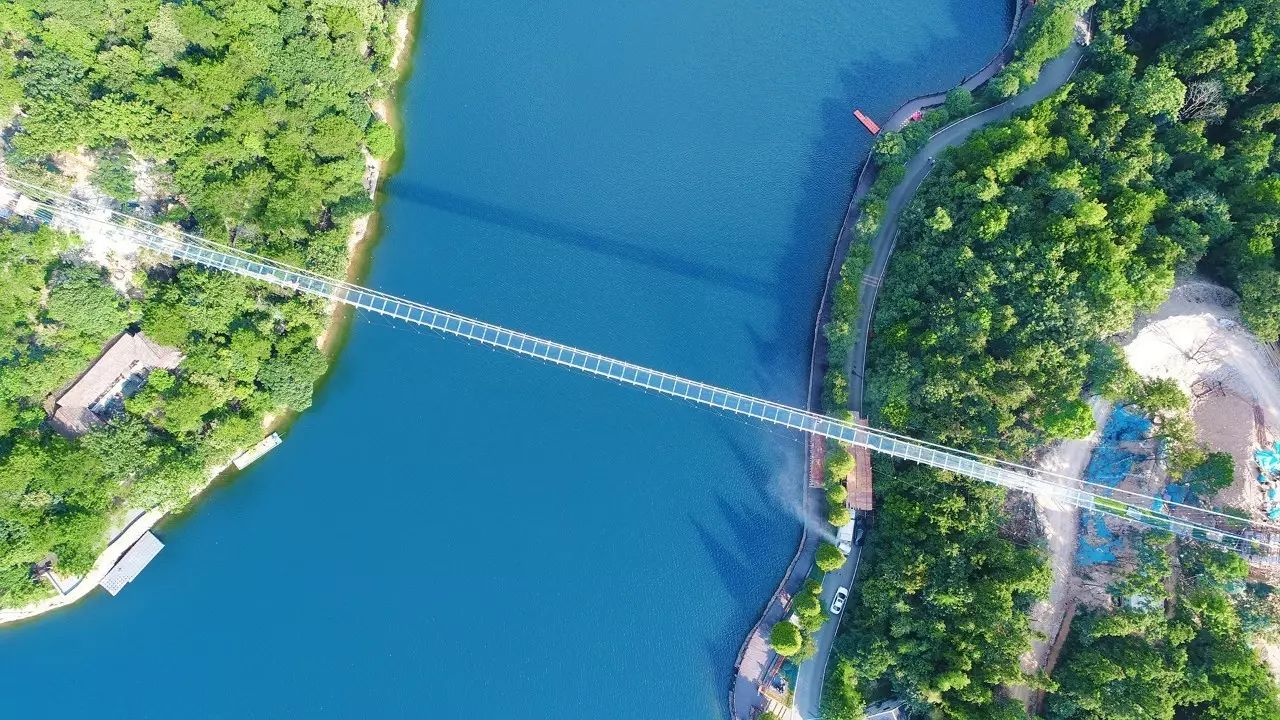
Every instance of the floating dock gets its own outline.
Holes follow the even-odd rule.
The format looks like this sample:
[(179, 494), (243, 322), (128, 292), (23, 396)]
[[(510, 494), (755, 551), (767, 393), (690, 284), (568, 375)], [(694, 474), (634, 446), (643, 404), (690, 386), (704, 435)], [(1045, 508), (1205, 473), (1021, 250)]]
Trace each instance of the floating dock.
[(282, 443), (282, 440), (278, 434), (274, 432), (262, 440), (253, 447), (236, 457), (233, 462), (236, 468), (242, 470)]
[(117, 594), (145, 568), (164, 546), (149, 530), (122, 555), (115, 565), (103, 578), (98, 584), (113, 596)]
[(855, 109), (853, 113), (856, 118), (861, 122), (872, 135), (876, 135), (880, 133), (881, 129), (876, 123), (859, 110)]

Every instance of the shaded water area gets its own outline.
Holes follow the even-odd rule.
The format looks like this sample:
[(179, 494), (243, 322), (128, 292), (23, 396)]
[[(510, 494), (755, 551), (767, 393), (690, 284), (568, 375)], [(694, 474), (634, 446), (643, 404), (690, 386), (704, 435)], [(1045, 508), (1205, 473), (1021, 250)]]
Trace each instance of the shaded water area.
[[(114, 599), (98, 592), (79, 607), (0, 633), (0, 677), (10, 712), (49, 710), (51, 682), (58, 710), (114, 717), (424, 716), (483, 718), (720, 718), (738, 645), (789, 561), (800, 531), (795, 513), (804, 453), (800, 438), (527, 361), (379, 322), (359, 320), (314, 408), (290, 429), (283, 446), (160, 531), (168, 546), (142, 576)], [(1010, 10), (1005, 0), (742, 3), (431, 0), (403, 101), (407, 157), (388, 189), (383, 236), (370, 262), (370, 285), (555, 339), (786, 402), (803, 404), (811, 326), (831, 244), (868, 138), (850, 114), (854, 106), (880, 119), (909, 96), (948, 87), (986, 62), (1005, 40)]]

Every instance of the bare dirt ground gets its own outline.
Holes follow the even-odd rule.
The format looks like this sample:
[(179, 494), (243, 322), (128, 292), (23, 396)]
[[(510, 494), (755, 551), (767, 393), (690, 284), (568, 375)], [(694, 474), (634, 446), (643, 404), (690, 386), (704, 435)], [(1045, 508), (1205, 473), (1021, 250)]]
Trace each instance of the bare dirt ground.
[(1124, 349), (1130, 364), (1143, 378), (1172, 378), (1192, 397), (1192, 414), (1199, 440), (1212, 450), (1230, 452), (1236, 460), (1235, 483), (1214, 497), (1213, 503), (1250, 510), (1258, 521), (1265, 519), (1263, 488), (1253, 479), (1252, 452), (1261, 439), (1274, 437), (1280, 425), (1280, 362), (1275, 349), (1259, 342), (1240, 322), (1237, 297), (1231, 290), (1199, 280), (1189, 280), (1175, 289), (1166, 303), (1142, 325)]
[[(1266, 492), (1254, 477), (1253, 449), (1274, 440), (1280, 427), (1280, 361), (1275, 348), (1259, 342), (1240, 322), (1238, 297), (1232, 291), (1195, 278), (1180, 284), (1155, 314), (1141, 324), (1125, 349), (1130, 365), (1145, 378), (1172, 378), (1192, 397), (1192, 414), (1198, 440), (1211, 450), (1231, 453), (1237, 465), (1233, 484), (1215, 495), (1212, 503), (1246, 509), (1258, 520), (1265, 520)], [(1260, 640), (1255, 645), (1275, 676), (1280, 677), (1280, 643)]]
[(1196, 400), (1192, 414), (1198, 440), (1206, 446), (1216, 451), (1230, 452), (1235, 462), (1235, 478), (1233, 484), (1215, 495), (1214, 502), (1221, 505), (1239, 508), (1258, 508), (1265, 503), (1263, 487), (1254, 479), (1251, 468), (1258, 428), (1255, 423), (1253, 401), (1232, 392), (1217, 391)]
[[(1043, 667), (1069, 604), (1080, 591), (1075, 571), (1075, 559), (1079, 521), (1078, 509), (1055, 499), (1037, 496), (1035, 502), (1039, 522), (1047, 542), (1046, 552), (1054, 575), (1048, 598), (1037, 603), (1031, 609), (1031, 626), (1041, 637), (1034, 640), (1032, 650), (1022, 658), (1022, 669), (1031, 674)], [(1044, 470), (1077, 478), (1082, 478), (1100, 434), (1096, 432), (1087, 438), (1062, 442), (1052, 447), (1036, 464)], [(1110, 411), (1110, 403), (1095, 397), (1091, 402), (1095, 423), (1101, 429)], [(1019, 686), (1010, 689), (1010, 695), (1026, 703), (1031, 700), (1029, 688)]]
[(1228, 289), (1199, 280), (1189, 280), (1175, 289), (1166, 303), (1141, 325), (1125, 349), (1130, 364), (1142, 377), (1173, 377), (1192, 397), (1219, 389), (1256, 401), (1262, 409), (1268, 426), (1280, 428), (1280, 363), (1275, 350), (1259, 342), (1240, 322), (1237, 296)]
[[(135, 290), (133, 278), (140, 265), (138, 247), (117, 233), (109, 231), (106, 226), (83, 220), (64, 217), (54, 219), (51, 225), (59, 229), (79, 235), (84, 243), (78, 252), (79, 261), (100, 265), (106, 270), (111, 283), (121, 294), (129, 294)], [(91, 177), (96, 165), (95, 160), (86, 150), (55, 154), (54, 159), (60, 171), (72, 180), (71, 195), (86, 200), (101, 209), (101, 219), (108, 219), (108, 208), (112, 201), (92, 184)], [(134, 166), (136, 187), (141, 202), (156, 202), (157, 187), (148, 165), (137, 161)]]

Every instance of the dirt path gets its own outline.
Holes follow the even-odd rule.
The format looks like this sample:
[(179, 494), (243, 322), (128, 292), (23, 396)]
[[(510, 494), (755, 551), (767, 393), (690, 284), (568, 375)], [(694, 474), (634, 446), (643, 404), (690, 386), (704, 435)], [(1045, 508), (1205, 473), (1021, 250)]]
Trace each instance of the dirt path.
[[(1067, 609), (1073, 581), (1079, 522), (1078, 508), (1044, 496), (1035, 496), (1035, 502), (1047, 541), (1048, 559), (1053, 572), (1053, 579), (1048, 598), (1035, 604), (1030, 613), (1031, 628), (1045, 637), (1033, 641), (1031, 651), (1022, 657), (1022, 669), (1031, 674), (1043, 667)], [(1052, 448), (1037, 465), (1042, 469), (1076, 478), (1082, 477), (1112, 405), (1100, 398), (1094, 398), (1091, 403), (1095, 423), (1099, 429), (1086, 439), (1061, 442)], [(1028, 704), (1033, 694), (1026, 686), (1014, 686), (1009, 689), (1010, 696)]]
[(1274, 350), (1259, 342), (1241, 323), (1236, 295), (1227, 289), (1202, 280), (1192, 279), (1179, 284), (1156, 312), (1141, 323), (1125, 350), (1130, 364), (1142, 377), (1165, 377), (1174, 379), (1190, 394), (1197, 383), (1220, 383), (1226, 390), (1256, 401), (1263, 411), (1267, 426), (1280, 430), (1280, 372)]

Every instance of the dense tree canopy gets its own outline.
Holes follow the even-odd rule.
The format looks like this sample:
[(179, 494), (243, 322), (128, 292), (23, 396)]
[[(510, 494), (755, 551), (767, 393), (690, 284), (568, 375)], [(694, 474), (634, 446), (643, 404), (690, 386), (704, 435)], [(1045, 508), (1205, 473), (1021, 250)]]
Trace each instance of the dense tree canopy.
[(993, 717), (995, 713), (1017, 713), (1017, 709), (1000, 698), (1000, 684), (1026, 682), (1018, 658), (1030, 644), (1031, 632), (1024, 613), (1034, 600), (1046, 593), (1051, 576), (1039, 550), (1019, 548), (998, 535), (1001, 490), (921, 467), (910, 467), (898, 476), (886, 462), (877, 468), (878, 524), (863, 559), (873, 569), (859, 581), (860, 605), (843, 627), (838, 649), (846, 661), (836, 667), (829, 681), (825, 714), (832, 717), (861, 717), (860, 699), (885, 682), (891, 693), (921, 707), (931, 707), (946, 717)]
[(205, 234), (230, 238), (331, 271), (343, 263), (344, 222), (366, 208), (362, 148), (367, 141), (374, 156), (387, 157), (395, 147), (388, 126), (374, 117), (368, 100), (386, 95), (391, 78), (388, 16), (406, 3), (392, 3), (389, 10), (376, 0), (282, 0), (212, 0), (191, 5), (154, 0), (96, 3), (68, 0), (18, 0), (0, 7), (0, 95), (20, 100), (22, 111), (9, 160), (33, 166), (54, 152), (86, 147), (98, 151), (102, 159), (97, 172), (103, 189), (118, 197), (130, 194), (125, 154), (156, 161)]
[[(1280, 717), (1280, 690), (1250, 645), (1236, 607), (1237, 601), (1224, 589), (1232, 581), (1240, 583), (1248, 569), (1239, 557), (1202, 549), (1189, 549), (1183, 565), (1191, 572), (1175, 598), (1166, 589), (1173, 570), (1165, 548), (1172, 536), (1153, 532), (1141, 543), (1138, 568), (1115, 588), (1119, 608), (1113, 613), (1094, 613), (1077, 620), (1054, 675), (1059, 688), (1048, 697), (1046, 717), (1050, 720), (1172, 720), (1177, 717), (1213, 720), (1275, 720)], [(1173, 615), (1166, 617), (1166, 603), (1172, 603)]]
[[(1153, 309), (1168, 293), (1175, 271), (1201, 262), (1243, 289), (1246, 318), (1266, 339), (1277, 336), (1261, 298), (1274, 260), (1270, 238), (1280, 227), (1280, 180), (1274, 169), (1275, 106), (1280, 108), (1280, 63), (1269, 49), (1280, 28), (1280, 11), (1274, 3), (1246, 1), (1204, 4), (1153, 0), (1100, 5), (1098, 32), (1086, 62), (1067, 89), (1008, 122), (984, 130), (942, 158), (907, 213), (876, 318), (869, 400), (885, 423), (947, 441), (1020, 454), (1046, 436), (1071, 437), (1089, 426), (1078, 393), (1090, 374), (1099, 338), (1130, 326), (1136, 311)], [(1208, 83), (1215, 99), (1190, 108), (1189, 86)], [(1265, 246), (1265, 263), (1242, 263), (1238, 251)], [(1226, 116), (1221, 123), (1189, 118), (1220, 111)]]
[[(1169, 468), (1207, 490), (1225, 481), (1231, 468), (1195, 447), (1181, 391), (1138, 380), (1106, 337), (1129, 328), (1138, 312), (1153, 309), (1165, 298), (1177, 272), (1200, 266), (1242, 291), (1246, 322), (1267, 341), (1280, 336), (1280, 283), (1274, 241), (1280, 230), (1280, 179), (1275, 134), (1280, 118), (1280, 5), (1266, 0), (1103, 0), (1096, 8), (1095, 36), (1080, 70), (1063, 90), (1005, 122), (989, 127), (942, 155), (903, 216), (894, 256), (879, 297), (869, 354), (866, 404), (874, 422), (932, 440), (1007, 457), (1021, 457), (1045, 440), (1086, 435), (1094, 425), (1081, 389), (1087, 387), (1113, 400), (1138, 401), (1159, 417)], [(1025, 607), (1047, 583), (1047, 571), (1035, 553), (1022, 550), (997, 534), (999, 494), (931, 470), (875, 468), (879, 525), (863, 558), (864, 571), (828, 677), (824, 717), (860, 718), (863, 699), (896, 694), (926, 716), (941, 718), (1016, 718), (1024, 710), (1001, 699), (1000, 683), (1043, 685), (1042, 679), (1021, 677), (1017, 657), (1030, 646)], [(1198, 631), (1158, 648), (1159, 659), (1142, 657), (1129, 631), (1097, 636), (1124, 638), (1107, 657), (1063, 662), (1064, 672), (1128, 674), (1167, 696), (1151, 706), (1151, 718), (1177, 707), (1181, 717), (1273, 717), (1270, 704), (1258, 702), (1265, 675), (1221, 611), (1221, 595), (1188, 592), (1179, 610)], [(1050, 0), (1038, 4), (1014, 62), (984, 90), (984, 96), (1009, 96), (1033, 80), (1040, 64), (1067, 46), (1082, 3)], [(1209, 663), (1194, 664), (1200, 645), (1221, 653), (1232, 690), (1211, 698), (1202, 691)], [(1067, 711), (1085, 706), (1098, 684), (1083, 680), (1056, 695), (1059, 717), (1128, 717)], [(882, 162), (896, 162), (914, 146), (906, 134), (881, 141), (874, 150)], [(1170, 676), (1190, 667), (1197, 697), (1178, 695)], [(884, 208), (868, 201), (858, 227), (877, 228)], [(1169, 652), (1193, 658), (1180, 667)]]

